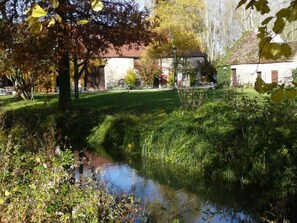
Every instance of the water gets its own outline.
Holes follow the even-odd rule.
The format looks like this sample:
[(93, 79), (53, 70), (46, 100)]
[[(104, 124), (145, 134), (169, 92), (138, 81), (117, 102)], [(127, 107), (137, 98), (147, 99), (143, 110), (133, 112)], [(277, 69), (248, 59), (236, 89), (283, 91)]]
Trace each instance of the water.
[[(206, 186), (206, 190), (201, 190), (201, 185), (197, 181), (197, 185), (193, 184), (192, 186), (200, 188), (195, 193), (180, 187), (176, 187), (176, 183), (170, 178), (166, 179), (162, 177), (163, 180), (157, 180), (152, 177), (146, 177), (141, 168), (137, 170), (133, 168), (129, 165), (124, 163), (114, 163), (101, 157), (92, 157), (88, 154), (89, 165), (84, 165), (84, 175), (95, 177), (97, 181), (104, 182), (111, 193), (116, 194), (124, 194), (122, 193), (134, 194), (136, 198), (140, 198), (146, 213), (153, 214), (155, 222), (173, 222), (175, 218), (182, 222), (190, 223), (193, 222), (225, 223), (256, 222), (251, 215), (244, 211), (236, 202), (247, 202), (238, 195), (235, 196), (240, 198), (234, 200), (234, 195), (238, 193), (233, 190), (226, 190), (220, 187), (212, 196), (206, 195), (213, 192), (211, 186)], [(99, 173), (93, 174), (96, 168), (100, 169)], [(78, 172), (76, 177), (79, 177)], [(166, 183), (163, 182), (165, 179)], [(215, 199), (212, 198), (214, 195)], [(248, 198), (243, 198), (247, 200)]]

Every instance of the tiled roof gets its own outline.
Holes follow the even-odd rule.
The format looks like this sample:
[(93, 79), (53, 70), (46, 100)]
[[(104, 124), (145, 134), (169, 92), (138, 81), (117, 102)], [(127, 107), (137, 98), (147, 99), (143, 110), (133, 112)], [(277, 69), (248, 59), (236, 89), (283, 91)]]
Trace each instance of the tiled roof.
[(100, 55), (100, 57), (105, 58), (118, 58), (122, 57), (129, 58), (139, 58), (144, 50), (145, 48), (144, 46), (134, 45), (133, 45), (129, 47), (128, 45), (123, 45), (118, 51), (113, 48), (115, 47), (111, 47), (109, 48), (107, 53)]
[[(117, 51), (112, 47), (110, 47), (107, 53), (99, 55), (101, 56), (99, 57), (106, 58), (139, 58), (145, 49), (145, 46), (133, 45), (129, 47), (128, 45), (124, 45)], [(201, 52), (198, 50), (194, 50), (190, 52), (188, 52), (183, 54), (183, 57), (206, 57), (206, 54)], [(172, 57), (172, 55), (171, 55), (167, 57)]]
[(267, 60), (259, 59), (259, 38), (257, 37), (257, 33), (253, 32), (249, 32), (249, 33), (244, 34), (241, 38), (233, 47), (226, 61), (227, 64), (234, 65), (242, 64), (269, 63), (287, 62), (292, 61), (297, 51), (297, 42), (289, 42), (288, 44), (291, 46), (292, 50), (292, 54), (289, 58), (285, 57), (284, 56), (276, 60)]

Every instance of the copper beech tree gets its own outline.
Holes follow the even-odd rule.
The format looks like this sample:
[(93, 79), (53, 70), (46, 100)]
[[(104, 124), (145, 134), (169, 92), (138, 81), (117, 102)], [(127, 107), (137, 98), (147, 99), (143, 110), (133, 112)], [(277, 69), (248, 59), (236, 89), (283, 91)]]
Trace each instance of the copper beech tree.
[[(87, 66), (88, 60), (105, 52), (111, 47), (119, 50), (121, 46), (125, 44), (130, 47), (134, 44), (147, 44), (152, 34), (146, 31), (151, 24), (145, 19), (149, 14), (145, 11), (140, 11), (134, 1), (114, 0), (107, 0), (103, 1), (95, 0), (76, 0), (72, 1), (64, 0), (39, 1), (35, 0), (25, 0), (21, 1), (7, 0), (0, 3), (0, 27), (3, 31), (2, 35), (9, 36), (5, 40), (1, 38), (1, 48), (4, 49), (10, 48), (8, 42), (13, 39), (14, 33), (14, 27), (20, 24), (27, 24), (27, 28), (34, 36), (36, 41), (51, 47), (43, 47), (46, 49), (35, 53), (37, 59), (39, 54), (46, 55), (49, 60), (55, 65), (57, 71), (59, 83), (59, 109), (63, 111), (69, 110), (71, 105), (70, 72), (70, 59), (76, 64), (74, 78), (75, 76), (76, 94), (78, 81), (82, 72)], [(29, 45), (23, 45), (24, 49)], [(10, 47), (12, 51), (15, 49)]]

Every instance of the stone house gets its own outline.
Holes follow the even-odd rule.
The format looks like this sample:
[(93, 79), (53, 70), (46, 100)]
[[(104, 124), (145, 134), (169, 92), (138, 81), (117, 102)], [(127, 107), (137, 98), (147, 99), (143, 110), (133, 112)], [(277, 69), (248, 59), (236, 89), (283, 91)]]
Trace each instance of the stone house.
[[(106, 64), (103, 66), (93, 67), (90, 73), (86, 76), (84, 85), (86, 89), (90, 91), (101, 90), (106, 90), (119, 85), (119, 80), (124, 79), (129, 69), (135, 69), (134, 65), (137, 60), (139, 60), (144, 50), (144, 47), (136, 46), (129, 48), (127, 46), (123, 46), (120, 52), (115, 51), (114, 49), (110, 49), (108, 53), (101, 55), (97, 56), (106, 60)], [(197, 66), (197, 62), (206, 60), (206, 54), (197, 51), (183, 56), (182, 60), (187, 62), (190, 66)], [(171, 69), (173, 64), (173, 57), (168, 57), (166, 58), (159, 58), (159, 65), (162, 71), (163, 77), (168, 78)], [(177, 73), (178, 78), (178, 82), (180, 85), (189, 86), (189, 76), (183, 73), (181, 67), (179, 67)], [(197, 74), (197, 79), (199, 79), (199, 68)]]
[[(270, 83), (275, 82), (280, 84), (288, 82), (292, 77), (292, 70), (297, 68), (297, 42), (288, 42), (292, 49), (292, 54), (289, 58), (283, 57), (279, 59), (275, 60), (266, 60), (260, 59), (258, 54), (259, 50), (259, 40), (256, 32), (250, 32), (244, 34), (239, 41), (235, 44), (231, 50), (230, 54), (227, 59), (226, 64), (230, 65), (232, 71), (231, 76), (231, 86), (240, 85), (252, 85), (255, 83), (257, 76), (261, 77), (266, 83)], [(274, 42), (284, 42), (277, 34), (273, 39)]]

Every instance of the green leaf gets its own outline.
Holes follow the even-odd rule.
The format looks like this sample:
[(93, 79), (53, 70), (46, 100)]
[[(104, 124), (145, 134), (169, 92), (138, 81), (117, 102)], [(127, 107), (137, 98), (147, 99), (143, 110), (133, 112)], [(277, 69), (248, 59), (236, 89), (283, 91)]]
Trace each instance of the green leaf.
[(37, 4), (35, 4), (32, 11), (32, 15), (31, 16), (35, 18), (38, 18), (46, 16), (48, 14)]
[(91, 0), (91, 6), (94, 11), (98, 12), (102, 10), (103, 8), (103, 3), (99, 0)]
[(297, 7), (296, 3), (292, 4), (291, 2), (291, 6), (287, 9), (292, 13), (288, 14), (291, 15), (287, 17), (288, 22), (292, 22), (297, 20)]
[(257, 11), (258, 11), (263, 15), (270, 12), (270, 10), (267, 0), (259, 0), (255, 2), (254, 5), (256, 7)]
[(283, 55), (287, 57), (287, 58), (291, 56), (292, 54), (292, 50), (289, 44), (285, 43), (284, 42), (281, 46), (281, 48)]
[(271, 97), (273, 103), (280, 103), (284, 98), (284, 90), (282, 85), (281, 87), (280, 87), (272, 92)]
[(246, 9), (248, 9), (254, 6), (255, 2), (255, 0), (252, 0), (247, 4)]
[(290, 88), (292, 89), (286, 89), (285, 92), (285, 98), (289, 99), (290, 100), (294, 99), (295, 97), (296, 99), (297, 94), (297, 90), (294, 88)]
[(4, 203), (6, 201), (4, 199), (0, 197), (0, 205)]
[(281, 17), (277, 17), (277, 18), (274, 24), (272, 29), (274, 33), (277, 33), (278, 34), (283, 32), (285, 25), (285, 20)]
[(264, 91), (263, 85), (264, 87), (265, 82), (259, 77), (257, 77), (255, 84), (255, 89), (258, 93), (262, 94), (267, 92)]
[(78, 22), (77, 20), (77, 25), (84, 25), (88, 23), (88, 20), (79, 20)]
[(270, 92), (277, 87), (277, 83), (270, 83), (268, 84), (263, 81), (260, 77), (257, 77), (255, 84), (255, 90), (259, 93), (261, 94), (265, 93), (269, 93)]
[(240, 1), (237, 6), (236, 9), (237, 9), (247, 2), (247, 0), (240, 0)]
[(263, 90), (267, 93), (271, 92), (271, 91), (277, 87), (277, 83), (273, 82), (274, 83), (268, 83), (270, 84), (265, 83), (263, 87)]
[[(271, 16), (269, 17), (268, 17), (264, 20), (263, 20), (261, 24), (264, 25), (266, 25), (275, 17)], [(260, 28), (259, 27), (259, 29), (260, 29)]]
[(276, 17), (279, 18), (284, 18), (288, 17), (288, 14), (289, 16), (291, 12), (290, 11), (288, 8), (284, 8), (280, 10), (276, 13)]

